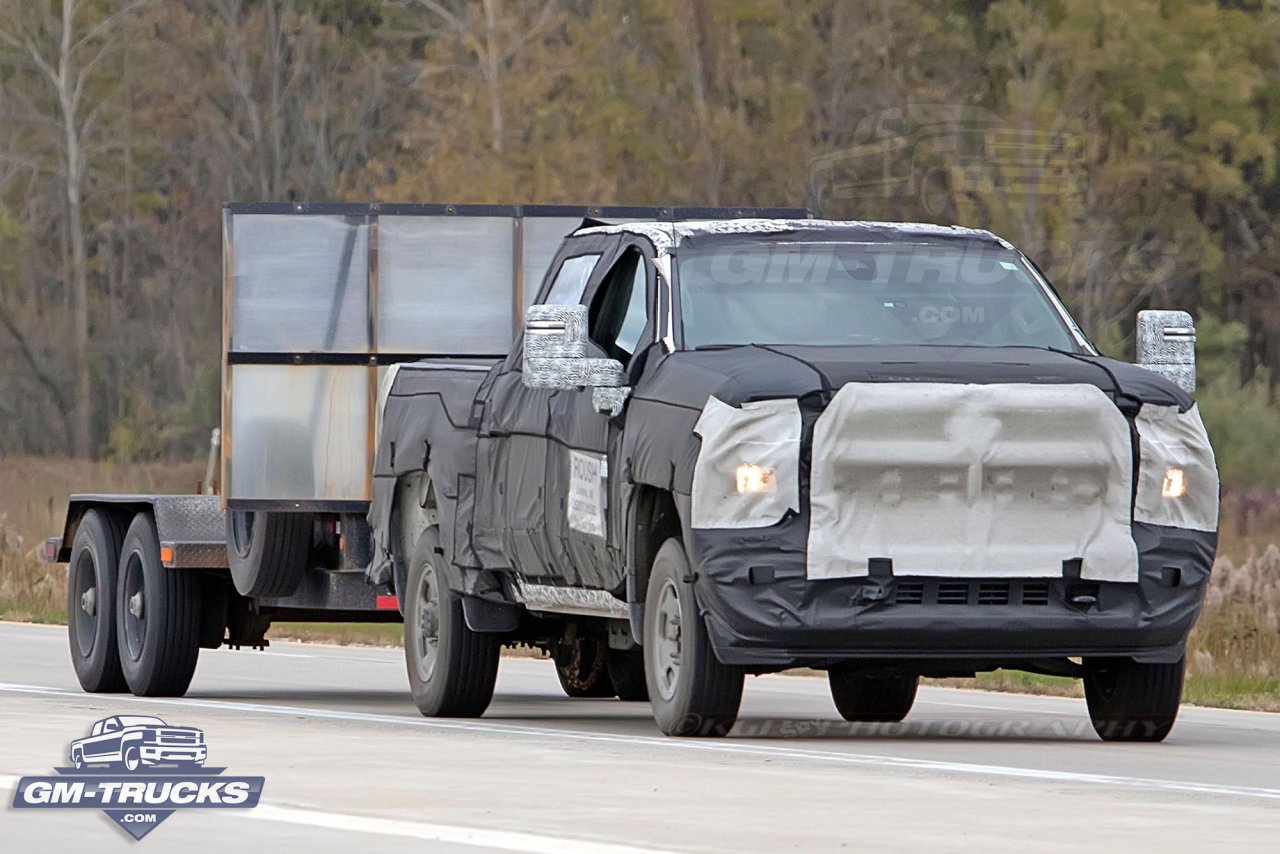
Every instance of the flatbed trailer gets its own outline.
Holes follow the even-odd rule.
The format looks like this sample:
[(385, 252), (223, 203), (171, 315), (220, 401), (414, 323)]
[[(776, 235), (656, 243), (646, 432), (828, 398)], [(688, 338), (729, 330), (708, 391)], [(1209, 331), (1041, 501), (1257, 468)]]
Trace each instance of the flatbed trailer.
[[(395, 365), (423, 360), (496, 360), (506, 353), (522, 326), (523, 315), (564, 237), (586, 223), (809, 216), (807, 210), (609, 206), (229, 203), (223, 209), (223, 388), (220, 495), (74, 493), (68, 503), (62, 531), (45, 543), (44, 560), (68, 565), (68, 617), (72, 659), (84, 690), (181, 696), (192, 678), (200, 648), (266, 648), (266, 630), (276, 621), (389, 623), (404, 620), (393, 580), (373, 584), (366, 575), (374, 554), (368, 521), (379, 414)], [(306, 558), (292, 579), (262, 578), (297, 561), (298, 545)], [(263, 447), (263, 433), (274, 431), (288, 441)], [(581, 611), (582, 605), (546, 601), (544, 607)]]

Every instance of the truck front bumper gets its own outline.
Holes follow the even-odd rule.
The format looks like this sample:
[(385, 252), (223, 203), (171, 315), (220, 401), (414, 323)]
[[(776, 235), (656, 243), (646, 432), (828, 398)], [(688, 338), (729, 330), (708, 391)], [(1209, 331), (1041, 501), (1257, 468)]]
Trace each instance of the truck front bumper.
[(203, 745), (162, 745), (150, 744), (140, 746), (140, 752), (143, 762), (147, 764), (153, 764), (174, 762), (187, 763), (203, 763), (207, 756), (207, 747)]
[(806, 578), (803, 542), (786, 529), (800, 521), (794, 518), (765, 531), (690, 531), (686, 540), (695, 574), (695, 592), (718, 658), (724, 663), (768, 670), (801, 665), (823, 667), (842, 662), (866, 660), (869, 664), (911, 660), (927, 670), (945, 670), (948, 663), (972, 669), (1080, 656), (1126, 656), (1149, 661), (1177, 660), (1201, 608), (1216, 547), (1216, 534), (1134, 523), (1132, 532), (1139, 551), (1139, 583), (1091, 582), (1067, 577), (1026, 579), (903, 577), (888, 576), (813, 580)]

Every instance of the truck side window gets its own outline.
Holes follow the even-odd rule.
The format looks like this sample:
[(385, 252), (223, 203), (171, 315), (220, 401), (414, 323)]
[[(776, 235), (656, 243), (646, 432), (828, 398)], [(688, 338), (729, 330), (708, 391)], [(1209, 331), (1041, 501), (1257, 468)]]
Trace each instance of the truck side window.
[(546, 304), (561, 305), (576, 305), (580, 303), (587, 283), (600, 255), (595, 253), (567, 258), (562, 264), (552, 284), (546, 300)]
[(589, 313), (589, 336), (612, 358), (627, 363), (637, 348), (648, 318), (647, 312), (646, 269), (643, 256), (639, 251), (630, 250), (613, 267), (594, 298)]

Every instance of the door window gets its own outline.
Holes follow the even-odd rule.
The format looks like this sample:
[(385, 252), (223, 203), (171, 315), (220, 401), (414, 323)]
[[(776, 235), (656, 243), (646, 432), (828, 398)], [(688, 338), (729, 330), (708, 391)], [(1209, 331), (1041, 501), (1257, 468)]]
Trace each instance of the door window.
[(639, 347), (641, 337), (648, 320), (645, 259), (639, 251), (634, 249), (626, 252), (606, 277), (592, 302), (589, 314), (589, 334), (592, 340), (612, 358), (627, 363)]
[(600, 255), (595, 253), (568, 258), (563, 262), (545, 300), (546, 304), (559, 305), (576, 305), (580, 303), (587, 283)]

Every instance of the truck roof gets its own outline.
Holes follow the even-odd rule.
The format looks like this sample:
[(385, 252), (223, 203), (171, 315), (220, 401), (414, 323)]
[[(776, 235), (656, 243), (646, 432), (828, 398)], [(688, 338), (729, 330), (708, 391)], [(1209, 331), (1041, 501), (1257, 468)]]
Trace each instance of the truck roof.
[(631, 234), (649, 239), (661, 255), (674, 250), (685, 240), (702, 236), (726, 236), (748, 234), (775, 234), (803, 231), (821, 233), (824, 237), (859, 242), (880, 242), (887, 243), (952, 242), (982, 244), (1012, 249), (1008, 242), (986, 230), (924, 223), (806, 219), (781, 219), (741, 218), (726, 220), (701, 220), (672, 222), (648, 221), (586, 226), (574, 232), (574, 236), (609, 234)]

